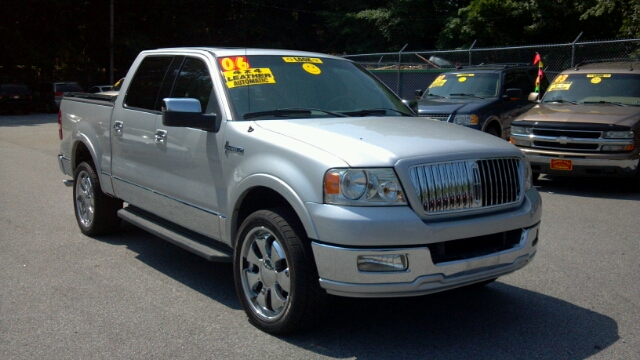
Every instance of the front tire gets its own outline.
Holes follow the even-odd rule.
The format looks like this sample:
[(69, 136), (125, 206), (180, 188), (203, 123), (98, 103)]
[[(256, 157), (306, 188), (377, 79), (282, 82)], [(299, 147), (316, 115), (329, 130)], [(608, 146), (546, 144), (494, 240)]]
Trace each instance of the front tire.
[(319, 287), (319, 280), (310, 244), (296, 218), (291, 212), (280, 209), (254, 211), (245, 221), (240, 228), (237, 239), (234, 258), (234, 274), (236, 289), (242, 305), (251, 323), (263, 331), (274, 334), (284, 334), (300, 330), (315, 323), (326, 306), (328, 295)]
[(91, 162), (82, 162), (76, 169), (74, 175), (74, 187), (73, 194), (75, 215), (79, 226), (83, 234), (91, 236), (103, 235), (114, 231), (119, 227), (121, 220), (117, 215), (117, 211), (122, 208), (123, 204), (121, 200), (107, 196), (101, 189), (99, 179)]

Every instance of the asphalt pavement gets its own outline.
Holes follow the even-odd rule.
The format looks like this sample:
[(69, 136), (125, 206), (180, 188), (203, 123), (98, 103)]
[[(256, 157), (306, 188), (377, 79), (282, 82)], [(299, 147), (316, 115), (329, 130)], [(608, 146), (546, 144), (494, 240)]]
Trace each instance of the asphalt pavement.
[(562, 179), (542, 179), (537, 186), (544, 202), (538, 254), (530, 265), (483, 288), (474, 290), (460, 289), (427, 296), (396, 299), (335, 299), (322, 324), (313, 330), (281, 338), (261, 332), (249, 324), (237, 298), (230, 264), (214, 264), (125, 223), (115, 235), (90, 239), (79, 231), (73, 214), (72, 189), (64, 186), (57, 162), (59, 140), (56, 114), (0, 116), (0, 325), (0, 359), (434, 359), (640, 359), (640, 221), (640, 194), (627, 191), (623, 182), (606, 180)]

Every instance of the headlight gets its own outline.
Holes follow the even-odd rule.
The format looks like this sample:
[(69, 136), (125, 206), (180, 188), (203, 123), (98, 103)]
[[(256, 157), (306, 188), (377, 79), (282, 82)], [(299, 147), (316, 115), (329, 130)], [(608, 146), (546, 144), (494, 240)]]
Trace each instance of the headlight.
[(454, 117), (453, 122), (453, 123), (461, 125), (477, 125), (479, 121), (478, 115), (474, 114), (459, 114)]
[(632, 131), (606, 131), (604, 134), (604, 138), (611, 138), (626, 139), (630, 139), (634, 138), (634, 132)]
[(530, 127), (515, 126), (511, 126), (511, 134), (516, 135), (531, 135), (532, 133), (532, 128)]
[(324, 185), (324, 203), (346, 205), (371, 206), (392, 205), (406, 205), (404, 193), (393, 169), (331, 169), (325, 174)]
[(529, 161), (525, 156), (523, 159), (524, 177), (525, 191), (531, 189), (533, 183), (532, 174), (532, 169)]

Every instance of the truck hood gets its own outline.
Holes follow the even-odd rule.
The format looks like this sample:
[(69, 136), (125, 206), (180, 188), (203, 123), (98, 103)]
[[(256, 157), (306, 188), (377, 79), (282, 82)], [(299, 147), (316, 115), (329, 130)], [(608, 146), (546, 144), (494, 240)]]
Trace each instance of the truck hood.
[(516, 120), (522, 120), (542, 122), (565, 122), (588, 123), (611, 124), (635, 127), (638, 123), (640, 112), (640, 107), (630, 106), (625, 107), (613, 105), (583, 105), (561, 104), (538, 104)]
[(282, 120), (265, 120), (255, 122), (256, 126), (300, 141), (328, 152), (340, 158), (352, 166), (393, 166), (397, 161), (405, 159), (415, 159), (421, 161), (448, 159), (475, 158), (479, 154), (495, 156), (504, 155), (521, 156), (518, 149), (502, 139), (465, 127), (440, 121), (415, 117), (353, 117), (349, 118)]
[(433, 99), (422, 99), (418, 101), (418, 111), (419, 115), (437, 114), (465, 113), (473, 113), (478, 111), (478, 109), (485, 107), (496, 99), (479, 99), (468, 97), (464, 98)]

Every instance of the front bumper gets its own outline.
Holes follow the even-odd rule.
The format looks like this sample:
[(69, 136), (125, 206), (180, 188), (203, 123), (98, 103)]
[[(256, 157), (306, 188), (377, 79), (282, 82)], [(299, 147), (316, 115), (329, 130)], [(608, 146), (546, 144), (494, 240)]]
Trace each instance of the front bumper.
[[(630, 154), (589, 154), (562, 152), (539, 151), (518, 147), (528, 158), (534, 172), (556, 175), (573, 176), (613, 176), (626, 177), (635, 175), (638, 170), (640, 156), (637, 151)], [(571, 160), (572, 166), (572, 170), (559, 170), (551, 169), (550, 165), (552, 159), (556, 159)]]
[[(527, 265), (535, 256), (540, 223), (522, 230), (520, 241), (517, 245), (510, 249), (474, 258), (434, 264), (429, 247), (420, 247), (365, 249), (346, 248), (313, 242), (312, 246), (320, 278), (320, 285), (330, 294), (351, 297), (381, 297), (414, 296), (438, 292), (496, 278), (513, 272)], [(359, 271), (357, 265), (357, 256), (368, 255), (382, 255), (404, 254), (408, 261), (408, 269), (400, 272), (371, 272)]]

